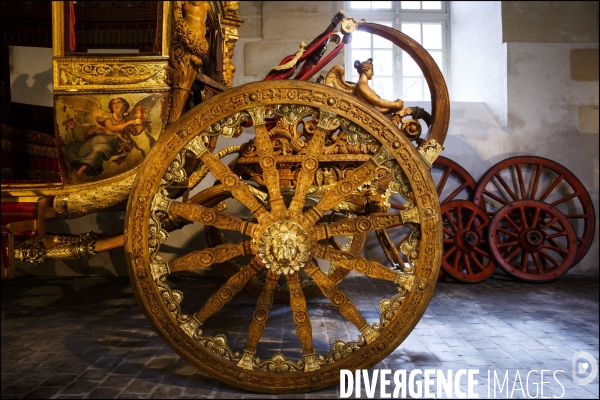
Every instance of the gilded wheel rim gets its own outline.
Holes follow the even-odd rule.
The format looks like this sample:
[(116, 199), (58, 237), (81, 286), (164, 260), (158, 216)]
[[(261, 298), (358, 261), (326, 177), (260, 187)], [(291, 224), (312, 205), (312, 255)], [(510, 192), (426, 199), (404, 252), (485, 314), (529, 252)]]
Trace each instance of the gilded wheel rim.
[[(410, 142), (399, 135), (392, 123), (351, 96), (323, 85), (285, 81), (243, 85), (214, 97), (188, 113), (165, 133), (147, 157), (134, 184), (127, 211), (125, 248), (133, 289), (146, 316), (165, 341), (181, 356), (205, 373), (231, 385), (254, 391), (278, 393), (316, 390), (339, 383), (340, 370), (369, 368), (387, 356), (408, 336), (426, 309), (435, 287), (442, 253), (442, 231), (439, 204), (429, 172)], [(274, 153), (263, 119), (274, 107), (292, 105), (310, 108), (316, 131), (306, 140), (308, 148), (299, 158), (302, 168), (292, 201), (284, 201), (281, 195), (277, 165), (283, 158)], [(253, 120), (258, 155), (269, 196), (266, 206), (257, 200), (247, 183), (207, 150), (203, 137), (241, 114)], [(413, 224), (418, 232), (415, 262), (403, 271), (396, 271), (348, 252), (323, 245), (322, 241), (333, 235), (349, 235), (384, 229), (398, 223)], [(336, 124), (350, 124), (374, 145), (372, 153), (359, 157), (355, 168), (347, 173), (313, 206), (305, 208), (305, 197), (318, 166), (324, 160), (322, 140), (336, 128)], [(400, 182), (392, 180), (391, 189), (402, 183), (412, 202), (403, 212), (377, 213), (329, 224), (318, 224), (320, 219), (373, 177), (381, 167), (404, 177)], [(198, 158), (235, 198), (247, 207), (257, 222), (239, 218), (225, 212), (169, 199), (169, 188), (186, 179), (185, 158)], [(189, 253), (171, 260), (158, 258), (159, 247), (168, 240), (168, 235), (160, 226), (166, 214), (217, 228), (233, 230), (247, 236), (240, 242)], [(255, 257), (212, 294), (206, 303), (192, 315), (181, 311), (187, 295), (171, 288), (167, 278), (178, 271), (201, 268), (239, 256)], [(208, 320), (238, 294), (251, 277), (267, 268), (267, 278), (256, 304), (243, 348), (230, 348), (226, 341), (228, 332), (208, 335)], [(313, 336), (317, 328), (310, 325), (310, 310), (300, 287), (299, 270), (311, 276), (332, 305), (337, 308), (340, 321), (354, 329), (356, 341), (346, 343), (336, 340), (326, 354), (314, 353)], [(291, 293), (289, 315), (295, 326), (302, 354), (298, 361), (285, 358), (286, 348), (274, 353), (270, 359), (257, 360), (255, 355), (272, 310), (273, 287), (279, 279), (286, 281)], [(387, 283), (389, 290), (379, 298), (380, 310), (364, 310), (353, 303), (352, 294), (342, 292), (334, 281), (314, 264), (313, 258), (332, 261), (341, 267)]]

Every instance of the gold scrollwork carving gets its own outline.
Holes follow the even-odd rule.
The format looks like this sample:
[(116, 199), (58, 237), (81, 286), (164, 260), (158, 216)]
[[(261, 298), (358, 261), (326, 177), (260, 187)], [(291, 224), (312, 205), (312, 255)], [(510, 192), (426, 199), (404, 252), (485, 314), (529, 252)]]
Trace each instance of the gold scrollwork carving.
[(96, 90), (101, 89), (119, 90), (124, 89), (169, 89), (167, 74), (169, 60), (165, 57), (146, 57), (142, 59), (130, 57), (125, 57), (110, 59), (103, 58), (93, 59), (70, 58), (54, 58), (53, 63), (54, 92), (72, 91), (74, 89)]
[(444, 146), (440, 145), (435, 139), (428, 139), (421, 142), (417, 148), (418, 153), (420, 154), (422, 158), (425, 162), (427, 166), (431, 169), (434, 162), (440, 154), (444, 149)]

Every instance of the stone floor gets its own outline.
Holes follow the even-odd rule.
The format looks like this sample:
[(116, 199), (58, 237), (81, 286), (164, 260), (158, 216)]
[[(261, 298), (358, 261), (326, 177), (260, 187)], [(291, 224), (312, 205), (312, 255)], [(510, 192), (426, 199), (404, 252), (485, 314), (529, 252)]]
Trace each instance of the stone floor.
[[(2, 282), (1, 327), (1, 398), (261, 398), (265, 396), (247, 392), (221, 384), (194, 369), (164, 344), (145, 319), (134, 297), (127, 278), (81, 277), (77, 278), (20, 278)], [(573, 366), (584, 360), (573, 360), (574, 353), (584, 351), (597, 358), (599, 351), (599, 275), (567, 274), (555, 283), (531, 284), (515, 282), (500, 274), (480, 284), (466, 285), (448, 281), (439, 282), (429, 308), (407, 340), (374, 369), (405, 370), (478, 370), (475, 392), (481, 398), (494, 397), (493, 387), (496, 386), (496, 397), (511, 398), (535, 397), (540, 387), (544, 387), (543, 397), (598, 398), (598, 376), (588, 385), (577, 385), (572, 378)], [(330, 308), (323, 306), (310, 314), (314, 330), (324, 330), (315, 336), (327, 344), (334, 335), (345, 335), (339, 324), (330, 324)], [(369, 302), (376, 287), (357, 277), (347, 279), (346, 289), (357, 302)], [(266, 396), (274, 398), (339, 398), (340, 386), (311, 393), (292, 395)], [(245, 331), (244, 320), (232, 319), (225, 308), (222, 323), (239, 323), (239, 327), (228, 332)], [(293, 327), (274, 318), (274, 329), (292, 335)], [(243, 294), (235, 308), (240, 314), (240, 307), (251, 307), (251, 298)], [(488, 385), (488, 375), (494, 383), (494, 374), (505, 385), (502, 393), (498, 385)], [(204, 279), (203, 285), (221, 284), (219, 280)], [(243, 347), (233, 333), (232, 347)], [(282, 342), (293, 347), (293, 338), (282, 337)], [(320, 302), (314, 299), (309, 305), (313, 311)], [(180, 286), (199, 283), (180, 282)], [(587, 375), (593, 365), (588, 363)]]

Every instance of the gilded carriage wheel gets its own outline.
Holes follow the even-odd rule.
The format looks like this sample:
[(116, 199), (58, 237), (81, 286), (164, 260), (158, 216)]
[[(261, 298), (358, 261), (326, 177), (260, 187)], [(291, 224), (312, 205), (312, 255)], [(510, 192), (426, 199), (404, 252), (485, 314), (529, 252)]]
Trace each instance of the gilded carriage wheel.
[[(133, 290), (148, 320), (172, 349), (203, 372), (224, 382), (247, 390), (276, 393), (311, 391), (338, 384), (341, 369), (353, 370), (371, 367), (391, 353), (410, 333), (424, 312), (431, 298), (439, 272), (442, 252), (442, 227), (438, 198), (427, 167), (409, 140), (397, 134), (397, 128), (386, 118), (355, 98), (325, 85), (290, 81), (272, 81), (244, 85), (215, 96), (189, 112), (163, 135), (146, 158), (133, 186), (127, 210), (125, 230), (125, 248)], [(348, 252), (323, 245), (328, 238), (384, 229), (399, 223), (412, 224), (417, 232), (417, 256), (410, 268), (396, 271)], [(242, 119), (252, 119), (258, 162), (261, 167), (268, 191), (266, 203), (259, 201), (250, 182), (235, 174), (206, 148), (207, 136), (224, 132), (222, 127), (239, 124)], [(373, 179), (383, 167), (404, 178), (391, 187), (401, 188), (412, 200), (410, 207), (402, 212), (374, 213), (327, 224), (318, 222), (352, 193)], [(315, 129), (300, 139), (306, 142), (306, 151), (292, 156), (301, 166), (293, 196), (285, 199), (281, 193), (278, 167), (288, 156), (275, 154), (265, 126), (265, 117), (276, 111), (283, 112), (304, 109), (306, 122), (312, 121)], [(308, 189), (320, 164), (328, 159), (322, 152), (324, 138), (348, 126), (374, 146), (369, 154), (361, 154), (339, 180), (311, 206), (304, 205)], [(240, 240), (166, 260), (159, 255), (162, 243), (168, 243), (168, 234), (161, 226), (166, 216), (183, 218), (189, 221), (239, 233)], [(171, 197), (172, 189), (187, 178), (184, 166), (199, 160), (240, 205), (240, 212), (207, 208)], [(171, 281), (182, 271), (194, 270), (237, 257), (249, 259), (244, 267), (211, 293), (207, 293), (200, 307), (187, 306), (205, 293), (192, 290), (188, 293), (173, 289)], [(374, 297), (381, 310), (370, 309), (374, 299), (364, 299), (338, 285), (315, 264), (314, 259), (333, 261), (341, 268), (354, 271), (383, 287)], [(311, 316), (326, 309), (333, 309), (334, 326), (348, 326), (356, 340), (323, 342), (318, 327), (311, 327)], [(230, 303), (250, 279), (266, 268), (267, 278), (258, 300), (252, 300), (254, 312)], [(284, 318), (295, 327), (298, 347), (286, 348), (273, 337), (268, 321), (276, 322)], [(307, 302), (299, 285), (299, 272), (311, 276), (325, 297)], [(273, 306), (273, 286), (283, 280), (290, 288), (290, 306)], [(243, 332), (223, 332), (227, 324), (247, 321)], [(224, 324), (213, 323), (218, 312), (228, 313)]]

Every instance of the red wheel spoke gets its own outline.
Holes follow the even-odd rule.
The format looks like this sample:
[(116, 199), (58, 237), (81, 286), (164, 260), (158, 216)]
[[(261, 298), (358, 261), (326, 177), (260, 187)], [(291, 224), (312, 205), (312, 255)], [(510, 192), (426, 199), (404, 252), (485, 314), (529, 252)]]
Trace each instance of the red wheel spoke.
[(450, 255), (456, 251), (458, 249), (454, 246), (452, 246), (449, 250), (444, 253), (443, 258), (443, 259), (447, 259)]
[(518, 246), (514, 251), (507, 256), (504, 257), (506, 261), (510, 262), (521, 250), (520, 246), (519, 248)]
[(525, 251), (523, 251), (521, 258), (521, 266), (520, 270), (523, 272), (527, 271), (529, 253)]
[(517, 237), (520, 236), (516, 233), (503, 228), (499, 228), (501, 227), (497, 228), (497, 231), (513, 237)]
[(449, 212), (445, 211), (444, 214), (446, 216), (446, 220), (450, 225), (452, 229), (452, 230), (456, 232), (458, 229), (452, 218), (452, 217)]
[(535, 227), (537, 225), (538, 217), (539, 219), (540, 210), (541, 209), (537, 208), (535, 209), (535, 213), (532, 219), (531, 226), (531, 227)]
[(523, 176), (520, 163), (515, 165), (517, 172), (519, 186), (521, 193), (521, 199), (525, 199), (527, 198), (527, 194), (525, 188)]
[(518, 245), (518, 241), (513, 241), (511, 242), (506, 242), (498, 245), (497, 247), (500, 248), (507, 247), (515, 245)]
[(464, 253), (463, 254), (463, 259), (465, 263), (465, 267), (467, 271), (467, 273), (472, 275), (473, 273), (473, 272), (470, 265), (468, 254)]
[(460, 259), (462, 253), (460, 251), (456, 251), (455, 254), (453, 265), (453, 269), (457, 271), (459, 271), (458, 266)]
[(473, 253), (471, 252), (470, 254), (469, 252), (469, 256), (473, 261), (480, 269), (482, 272), (485, 268)]
[(449, 237), (453, 237), (454, 236), (454, 232), (453, 232), (449, 230), (445, 227), (443, 227), (443, 229), (444, 233), (448, 235)]
[(462, 219), (462, 209), (459, 205), (456, 209), (456, 217), (459, 230), (460, 229), (464, 229)]
[(453, 199), (459, 193), (464, 189), (470, 185), (466, 182), (457, 187), (451, 194), (450, 194), (444, 199), (444, 203), (447, 199)]
[(544, 201), (546, 198), (563, 179), (564, 177), (563, 175), (559, 175), (554, 181), (546, 190), (538, 200), (540, 201)]
[(473, 223), (474, 220), (476, 215), (475, 211), (471, 210), (471, 214), (467, 222), (464, 226), (465, 229), (469, 229)]
[[(442, 177), (437, 186), (437, 191), (438, 195), (441, 199), (442, 192), (452, 171), (451, 168), (447, 168), (444, 172)], [(448, 196), (448, 198), (453, 198), (450, 196)]]
[(489, 254), (486, 252), (482, 250), (477, 247), (473, 248), (473, 251), (479, 254), (488, 258), (490, 258)]
[(568, 234), (564, 231), (560, 231), (560, 232), (550, 235), (547, 235), (546, 238), (548, 240), (556, 238), (561, 236), (565, 236)]
[(544, 248), (558, 252), (564, 254), (568, 254), (568, 249), (563, 248), (555, 246), (545, 245), (543, 245)]
[(537, 271), (539, 274), (543, 273), (543, 271), (540, 265), (540, 261), (538, 257), (539, 257), (537, 252), (533, 252), (532, 255), (533, 261)]
[(505, 217), (506, 221), (507, 221), (518, 231), (516, 232), (521, 232), (522, 230), (522, 228), (507, 214)]
[(573, 193), (560, 199), (550, 204), (553, 206), (556, 207), (556, 206), (565, 202), (569, 200), (578, 196), (578, 193)]
[(536, 170), (534, 178), (534, 182), (532, 188), (529, 198), (530, 199), (535, 199), (535, 197), (539, 183), (542, 168), (540, 164), (536, 165)]
[(497, 201), (503, 205), (505, 205), (509, 202), (505, 199), (503, 199), (487, 190), (484, 190), (484, 194), (493, 199)]
[(515, 194), (511, 189), (504, 179), (498, 174), (495, 175), (495, 177), (500, 183), (514, 201), (518, 200), (518, 198)]
[(542, 257), (543, 257), (549, 261), (557, 267), (561, 266), (560, 265), (560, 263), (545, 251), (543, 249), (538, 253), (540, 253)]
[(576, 219), (574, 218), (580, 219), (584, 219), (588, 218), (588, 214), (564, 214), (566, 218), (571, 219)]
[(556, 219), (558, 218), (554, 217), (540, 229), (543, 231), (545, 231), (553, 224), (558, 220)]
[[(519, 210), (521, 218), (521, 222), (522, 224), (525, 228), (529, 228), (529, 226), (527, 223), (527, 219), (525, 213), (525, 209), (523, 208), (519, 208)], [(536, 225), (531, 225), (534, 226)]]

